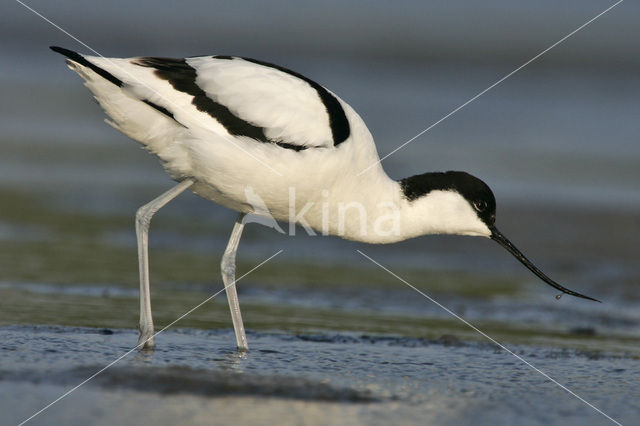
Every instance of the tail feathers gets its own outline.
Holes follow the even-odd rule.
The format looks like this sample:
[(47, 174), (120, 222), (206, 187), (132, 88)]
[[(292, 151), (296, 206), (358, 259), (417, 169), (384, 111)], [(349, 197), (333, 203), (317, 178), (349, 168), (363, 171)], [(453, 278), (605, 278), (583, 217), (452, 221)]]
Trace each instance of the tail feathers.
[[(128, 90), (129, 85), (105, 69), (101, 62), (111, 61), (116, 69), (120, 66), (114, 63), (119, 59), (106, 59), (99, 61), (100, 58), (86, 57), (78, 53), (59, 47), (51, 47), (52, 50), (67, 57), (67, 65), (83, 79), (85, 85), (92, 93), (109, 118), (107, 123), (131, 138), (143, 144), (151, 151), (157, 154), (164, 150), (172, 138), (168, 137), (162, 137), (164, 133), (170, 133), (185, 128), (174, 120), (172, 114), (161, 106), (136, 96), (132, 91)], [(95, 61), (103, 67), (92, 63)]]
[[(127, 66), (128, 60), (113, 58), (86, 57), (78, 53), (63, 48), (51, 46), (52, 50), (67, 57), (67, 65), (85, 81), (85, 85), (92, 93), (108, 117), (107, 123), (131, 138), (139, 142), (150, 152), (157, 155), (162, 161), (165, 168), (174, 178), (187, 176), (191, 167), (188, 151), (181, 147), (184, 140), (188, 140), (190, 136), (186, 127), (176, 121), (171, 112), (162, 106), (135, 94), (131, 89), (132, 85), (111, 74), (120, 70), (124, 76), (128, 71)], [(110, 66), (110, 72), (103, 69)], [(95, 65), (93, 61), (102, 66)]]
[(76, 52), (63, 48), (55, 46), (50, 46), (50, 49), (67, 57), (69, 61), (82, 65), (89, 68), (97, 74), (119, 87), (123, 85), (122, 81), (105, 70), (97, 66), (89, 61), (83, 56)]

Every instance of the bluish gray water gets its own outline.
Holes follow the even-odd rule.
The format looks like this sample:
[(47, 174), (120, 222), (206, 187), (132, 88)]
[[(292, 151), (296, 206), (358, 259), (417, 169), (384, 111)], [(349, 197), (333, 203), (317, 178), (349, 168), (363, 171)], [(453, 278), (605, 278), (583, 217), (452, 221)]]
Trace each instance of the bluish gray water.
[[(226, 405), (192, 407), (187, 419), (209, 414), (220, 421), (268, 419), (289, 400), (288, 414), (296, 413), (296, 401), (314, 401), (327, 411), (306, 410), (306, 422), (320, 424), (326, 422), (376, 424), (396, 423), (485, 424), (549, 424), (561, 418), (565, 424), (606, 424), (607, 419), (510, 355), (490, 344), (461, 342), (452, 337), (433, 340), (349, 334), (324, 335), (249, 333), (253, 348), (248, 355), (238, 356), (231, 345), (234, 336), (229, 332), (203, 332), (177, 329), (158, 335), (159, 349), (152, 353), (130, 355), (35, 419), (31, 424), (105, 422), (96, 413), (105, 413), (111, 423), (155, 424), (156, 419), (183, 418), (173, 405), (175, 400), (229, 397)], [(5, 327), (0, 329), (3, 342), (0, 375), (4, 397), (1, 403), (9, 424), (22, 420), (129, 350), (128, 344), (135, 336), (131, 331), (49, 327)], [(637, 360), (582, 352), (514, 346), (512, 350), (620, 422), (632, 424), (640, 411)], [(133, 402), (151, 398), (150, 415), (131, 421), (137, 410)], [(249, 397), (263, 400), (248, 407), (248, 414), (238, 410)], [(17, 401), (12, 389), (30, 392), (26, 400)], [(118, 395), (134, 399), (125, 404)]]

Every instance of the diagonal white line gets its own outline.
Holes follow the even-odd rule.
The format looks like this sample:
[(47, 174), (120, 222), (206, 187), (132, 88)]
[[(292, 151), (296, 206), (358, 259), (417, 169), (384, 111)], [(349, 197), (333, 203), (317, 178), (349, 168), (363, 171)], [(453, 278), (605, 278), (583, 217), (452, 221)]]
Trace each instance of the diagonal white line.
[[(162, 99), (179, 110), (185, 111), (185, 109), (175, 104), (145, 82), (133, 75), (128, 71), (101, 54), (97, 51), (40, 13), (20, 0), (14, 0), (33, 13), (65, 34), (103, 59), (141, 85), (145, 87)], [(230, 143), (244, 153), (259, 162), (278, 175), (283, 176), (281, 173), (268, 164), (247, 151), (224, 135), (220, 134), (215, 135)]]
[(624, 1), (620, 0), (615, 3), (565, 36), (542, 51), (480, 92), (426, 128), (387, 154), (358, 173), (359, 176), (368, 170), (403, 148), (407, 145), (456, 113), (460, 110), (474, 101), (525, 67), (581, 30)]
[(88, 49), (95, 53), (95, 54), (104, 58), (101, 54), (74, 36), (70, 33), (41, 14), (20, 0), (14, 0), (35, 14), (39, 17), (53, 26), (60, 31)]
[[(60, 401), (85, 384), (99, 375), (136, 350), (140, 345), (138, 344), (110, 363), (87, 378), (44, 407), (39, 410), (26, 419), (21, 422), (18, 426), (21, 426), (28, 422), (46, 410)], [(160, 334), (205, 304), (213, 299), (228, 288), (248, 275), (284, 251), (282, 249), (277, 252), (257, 265), (237, 279), (217, 292), (210, 296), (194, 307), (148, 338), (144, 343)]]
[(418, 293), (444, 310), (451, 315), (465, 324), (484, 337), (540, 374), (573, 396), (599, 413), (617, 425), (621, 426), (620, 423), (586, 400), (544, 372), (491, 337), (466, 320), (455, 313), (399, 276), (360, 250), (355, 250), (360, 254)]

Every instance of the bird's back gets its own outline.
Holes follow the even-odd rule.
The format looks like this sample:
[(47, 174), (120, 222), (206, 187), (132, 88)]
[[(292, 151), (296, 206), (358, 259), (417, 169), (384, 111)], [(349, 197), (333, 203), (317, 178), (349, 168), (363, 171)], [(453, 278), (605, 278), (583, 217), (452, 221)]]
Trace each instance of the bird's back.
[[(282, 198), (281, 189), (295, 185), (301, 192), (329, 188), (336, 179), (352, 170), (358, 171), (378, 160), (373, 140), (365, 124), (350, 106), (320, 85), (297, 73), (279, 66), (250, 59), (225, 56), (207, 56), (178, 59), (145, 57), (131, 58), (109, 58), (85, 56), (60, 48), (53, 49), (67, 56), (69, 66), (79, 74), (109, 117), (109, 123), (159, 157), (173, 179), (195, 178), (194, 192), (239, 211), (241, 206), (230, 202), (244, 199), (243, 189), (238, 187), (238, 181), (263, 193), (274, 192), (273, 198)], [(307, 176), (305, 183), (300, 176)]]

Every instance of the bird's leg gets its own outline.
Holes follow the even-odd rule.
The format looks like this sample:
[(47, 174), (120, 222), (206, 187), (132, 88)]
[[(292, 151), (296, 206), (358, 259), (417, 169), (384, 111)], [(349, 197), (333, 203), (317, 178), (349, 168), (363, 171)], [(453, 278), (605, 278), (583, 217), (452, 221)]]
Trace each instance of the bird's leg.
[(139, 270), (140, 278), (140, 310), (139, 337), (137, 345), (137, 349), (150, 348), (154, 347), (154, 330), (151, 307), (149, 277), (148, 248), (148, 232), (151, 219), (154, 214), (162, 207), (189, 187), (195, 182), (191, 179), (186, 179), (155, 199), (139, 208), (136, 214), (136, 230), (138, 249)]
[(236, 256), (237, 250), (244, 226), (245, 213), (240, 213), (236, 220), (233, 230), (221, 262), (221, 272), (226, 291), (232, 318), (238, 350), (243, 351), (248, 350), (248, 346), (242, 319), (236, 288), (235, 283)]

